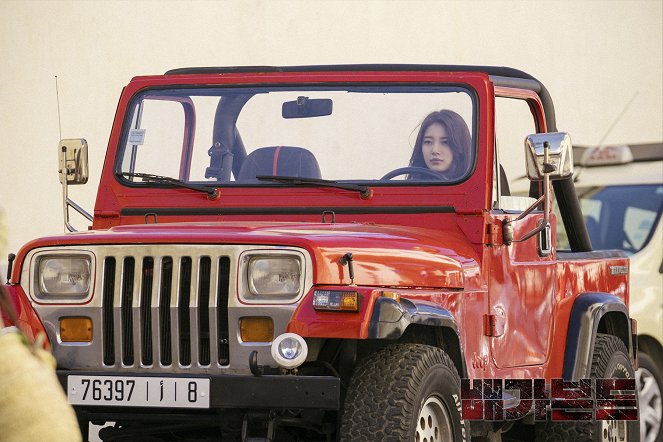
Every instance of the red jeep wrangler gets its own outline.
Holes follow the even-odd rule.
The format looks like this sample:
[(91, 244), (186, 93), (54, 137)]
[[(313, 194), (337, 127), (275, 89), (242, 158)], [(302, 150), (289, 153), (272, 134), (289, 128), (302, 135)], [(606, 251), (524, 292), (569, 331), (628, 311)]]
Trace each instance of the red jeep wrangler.
[[(552, 101), (545, 87), (529, 74), (509, 68), (419, 65), (328, 66), (175, 69), (158, 76), (136, 77), (123, 89), (110, 137), (93, 217), (68, 198), (67, 185), (87, 182), (87, 144), (83, 139), (60, 142), (60, 169), (67, 230), (75, 230), (67, 215), (71, 207), (93, 222), (87, 231), (37, 239), (24, 246), (13, 261), (8, 284), (27, 334), (46, 333), (58, 364), (58, 374), (85, 432), (91, 423), (114, 422), (99, 434), (135, 440), (145, 433), (158, 440), (385, 440), (420, 441), (498, 439), (502, 433), (526, 439), (637, 440), (637, 421), (617, 420), (556, 421), (549, 416), (556, 401), (541, 410), (529, 404), (540, 396), (513, 395), (501, 380), (540, 380), (548, 389), (554, 380), (633, 378), (635, 326), (628, 313), (628, 261), (621, 251), (592, 251), (572, 181), (572, 150), (568, 134), (557, 132)], [(473, 421), (465, 418), (481, 410), (474, 394), (490, 390), (500, 404)], [(526, 173), (531, 181), (529, 197), (509, 195), (509, 183)], [(556, 249), (556, 224), (563, 222), (571, 250)], [(550, 211), (553, 196), (561, 210), (561, 221)]]

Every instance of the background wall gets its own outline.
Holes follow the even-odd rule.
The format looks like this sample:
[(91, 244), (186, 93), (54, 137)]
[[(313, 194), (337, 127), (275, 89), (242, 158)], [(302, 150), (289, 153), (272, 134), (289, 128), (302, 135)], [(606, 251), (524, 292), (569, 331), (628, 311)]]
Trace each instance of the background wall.
[[(0, 209), (0, 262), (5, 265), (7, 252), (17, 252), (20, 246), (35, 237), (62, 232), (61, 191), (57, 174), (57, 144), (60, 138), (55, 82), (58, 76), (62, 138), (87, 138), (90, 148), (90, 183), (70, 189), (71, 198), (91, 212), (110, 129), (121, 89), (133, 75), (160, 74), (171, 68), (197, 66), (332, 64), (337, 63), (418, 63), (504, 65), (527, 71), (545, 83), (555, 102), (558, 129), (570, 132), (575, 144), (650, 142), (663, 140), (663, 3), (659, 0), (531, 0), (361, 0), (127, 1), (26, 1), (0, 0), (0, 165)], [(75, 224), (84, 228), (84, 223), (75, 217)]]

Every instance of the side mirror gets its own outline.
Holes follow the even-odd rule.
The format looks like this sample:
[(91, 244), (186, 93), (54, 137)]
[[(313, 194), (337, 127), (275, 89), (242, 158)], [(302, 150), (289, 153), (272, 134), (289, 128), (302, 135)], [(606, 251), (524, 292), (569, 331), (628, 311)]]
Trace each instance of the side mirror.
[(88, 167), (88, 147), (86, 139), (62, 139), (59, 144), (59, 171), (60, 181), (63, 185), (66, 177), (66, 184), (76, 185), (87, 183), (89, 174)]
[[(572, 146), (569, 133), (559, 132), (557, 133), (542, 133), (530, 135), (526, 138), (525, 142), (527, 174), (529, 179), (535, 181), (542, 181), (547, 172), (550, 179), (557, 180), (572, 176), (573, 172)], [(548, 143), (548, 157), (546, 160), (544, 145)]]
[[(543, 194), (529, 207), (522, 212), (520, 216), (512, 220), (504, 219), (502, 227), (504, 244), (509, 245), (513, 242), (522, 242), (545, 230), (548, 237), (550, 231), (549, 218), (551, 207), (551, 195), (549, 194), (550, 180), (559, 180), (572, 176), (573, 172), (572, 146), (568, 133), (558, 132), (560, 133), (544, 133), (529, 135), (525, 141), (527, 175), (531, 181), (543, 181)], [(543, 202), (543, 219), (538, 226), (518, 239), (514, 238), (513, 222), (520, 220), (542, 204)], [(547, 256), (550, 252), (550, 243), (548, 239), (545, 244), (540, 243), (539, 252), (541, 256)]]
[(88, 171), (88, 146), (86, 140), (82, 139), (64, 139), (60, 141), (58, 148), (59, 172), (60, 183), (62, 184), (64, 220), (65, 227), (70, 233), (77, 230), (69, 223), (69, 206), (78, 212), (89, 221), (93, 220), (92, 216), (68, 197), (67, 186), (70, 184), (75, 185), (87, 183), (89, 174)]

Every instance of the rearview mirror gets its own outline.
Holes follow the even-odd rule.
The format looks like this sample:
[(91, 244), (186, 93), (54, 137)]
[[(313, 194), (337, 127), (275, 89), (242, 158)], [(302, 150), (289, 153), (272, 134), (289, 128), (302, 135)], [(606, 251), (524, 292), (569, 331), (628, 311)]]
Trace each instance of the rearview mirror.
[(298, 118), (305, 118), (332, 115), (333, 103), (331, 99), (310, 99), (304, 96), (299, 96), (296, 101), (292, 101), (284, 102), (282, 106), (282, 117), (287, 119)]
[(66, 183), (74, 185), (81, 184), (85, 184), (88, 180), (88, 146), (85, 139), (62, 139), (59, 144), (59, 170), (60, 182), (63, 183), (63, 177), (66, 177)]
[[(553, 180), (558, 180), (572, 176), (573, 172), (572, 146), (569, 134), (564, 132), (556, 133), (542, 133), (530, 135), (525, 139), (525, 146), (527, 162), (527, 173), (530, 180), (539, 181), (543, 180), (545, 172), (549, 172), (549, 178)], [(548, 158), (545, 158), (544, 149), (545, 142), (548, 144)]]

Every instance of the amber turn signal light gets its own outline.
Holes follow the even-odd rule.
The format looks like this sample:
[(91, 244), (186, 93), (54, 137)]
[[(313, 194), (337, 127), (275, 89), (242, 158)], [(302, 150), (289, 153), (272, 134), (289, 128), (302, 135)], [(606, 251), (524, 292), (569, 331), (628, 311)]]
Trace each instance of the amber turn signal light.
[(87, 317), (67, 317), (65, 318), (60, 318), (60, 337), (63, 342), (91, 342), (93, 335), (93, 327), (92, 320)]
[(393, 300), (397, 302), (400, 302), (400, 294), (396, 292), (386, 291), (381, 292), (381, 294), (382, 296)]
[(268, 317), (244, 317), (239, 320), (240, 335), (242, 342), (272, 342), (274, 334), (274, 327), (272, 318)]

